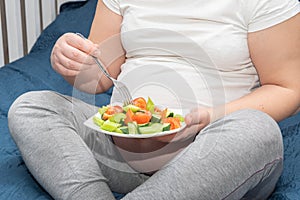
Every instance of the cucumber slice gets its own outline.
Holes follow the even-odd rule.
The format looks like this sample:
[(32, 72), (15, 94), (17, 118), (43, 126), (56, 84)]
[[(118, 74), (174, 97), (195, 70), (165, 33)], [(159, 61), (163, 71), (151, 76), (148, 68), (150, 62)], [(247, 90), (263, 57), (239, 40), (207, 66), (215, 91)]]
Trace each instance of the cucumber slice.
[(128, 125), (128, 133), (131, 134), (138, 134), (139, 132), (138, 133), (137, 123), (135, 122), (129, 122)]
[(171, 126), (171, 124), (169, 123), (163, 123), (163, 131), (169, 131)]
[(101, 115), (98, 113), (93, 117), (93, 121), (97, 126), (101, 127), (104, 122), (105, 121), (101, 119)]
[(122, 125), (114, 122), (112, 122), (108, 120), (106, 121), (101, 125), (101, 129), (108, 131), (113, 132)]
[(108, 106), (102, 106), (102, 107), (98, 109), (98, 113), (102, 114), (101, 115), (105, 113), (108, 109)]
[(123, 134), (123, 132), (119, 129), (121, 128), (117, 128), (114, 132)]
[(127, 126), (122, 126), (118, 129), (121, 130), (122, 133), (125, 134), (129, 134), (129, 131)]
[(174, 113), (168, 109), (167, 108), (166, 117), (173, 117), (174, 115)]
[(161, 116), (157, 114), (152, 114), (151, 121), (153, 123), (159, 123), (161, 120)]
[(148, 126), (152, 123), (147, 122), (149, 123), (140, 124), (136, 124), (139, 126), (137, 127), (143, 127)]
[(127, 112), (129, 108), (133, 113), (134, 111), (134, 113), (140, 110), (140, 108), (134, 105), (130, 104), (124, 107), (123, 106), (123, 110), (126, 112)]
[(173, 117), (174, 115), (174, 113), (173, 112), (169, 112), (168, 114), (167, 112), (167, 117)]
[(122, 123), (120, 122), (126, 118), (126, 114), (122, 113), (117, 113), (113, 115), (109, 120), (113, 122), (120, 123)]
[(150, 134), (155, 133), (162, 132), (163, 128), (163, 124), (159, 123), (154, 123), (149, 126), (139, 127), (139, 132), (142, 134)]

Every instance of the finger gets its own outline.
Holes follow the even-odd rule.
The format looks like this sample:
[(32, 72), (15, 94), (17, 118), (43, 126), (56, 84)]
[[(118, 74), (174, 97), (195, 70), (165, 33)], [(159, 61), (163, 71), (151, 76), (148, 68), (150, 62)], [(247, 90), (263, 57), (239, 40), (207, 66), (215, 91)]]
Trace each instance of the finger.
[(190, 126), (194, 124), (199, 124), (201, 121), (201, 113), (195, 110), (193, 110), (185, 116), (185, 122), (187, 126)]
[(81, 63), (77, 63), (76, 61), (71, 60), (68, 58), (62, 55), (56, 56), (58, 55), (54, 54), (51, 57), (51, 63), (54, 69), (62, 75), (69, 76), (73, 76), (78, 74), (82, 71), (86, 69), (90, 69), (91, 67), (91, 65), (86, 65)]
[(78, 63), (82, 63), (87, 65), (90, 64), (90, 65), (94, 63), (93, 58), (89, 55), (92, 53), (93, 55), (97, 55), (100, 53), (96, 53), (99, 51), (98, 46), (98, 45), (92, 43), (92, 42), (77, 35), (72, 33), (66, 33), (58, 40), (55, 46), (55, 50), (62, 53), (64, 56), (69, 58), (69, 59), (77, 61)]
[(98, 44), (94, 44), (94, 43), (83, 36), (84, 35), (78, 34), (74, 34), (78, 37), (77, 44), (75, 40), (75, 47), (76, 47), (80, 50), (91, 56), (99, 58), (101, 53), (100, 49)]
[(94, 63), (92, 57), (87, 54), (76, 48), (67, 44), (68, 43), (61, 43), (54, 47), (56, 49), (54, 50), (58, 55), (61, 54), (69, 59), (77, 62), (83, 64), (87, 65), (91, 65)]
[(67, 44), (87, 54), (89, 54), (95, 51), (95, 46), (90, 40), (83, 38), (78, 35), (74, 33), (66, 33), (63, 37), (63, 38)]
[(186, 115), (185, 120), (185, 121), (187, 125), (188, 126), (196, 124), (200, 124), (207, 125), (209, 123), (210, 119), (209, 113), (206, 109), (202, 108), (195, 108), (197, 109), (193, 109), (190, 113)]
[(86, 42), (91, 43), (89, 44), (93, 46), (91, 51), (87, 52), (89, 54), (95, 57), (99, 57), (100, 55), (100, 51), (101, 53), (99, 46), (100, 45), (95, 44), (91, 41), (89, 40), (84, 36), (80, 33), (77, 33), (75, 34)]
[(52, 65), (55, 71), (62, 75), (67, 76), (76, 76), (78, 75), (80, 71), (76, 70), (72, 70), (67, 68), (59, 62), (57, 57), (54, 54), (53, 58), (53, 62), (52, 60), (53, 64)]
[(60, 45), (56, 45), (53, 49), (53, 53), (56, 57), (58, 61), (59, 62), (68, 69), (73, 70), (78, 70), (76, 71), (83, 70), (87, 70), (93, 67), (94, 64), (95, 66), (95, 63), (92, 57), (78, 50), (71, 46), (67, 45), (65, 44), (67, 43), (63, 43), (60, 47)]
[(65, 56), (62, 52), (56, 51), (54, 51), (52, 55), (52, 58), (54, 65), (59, 63), (61, 65), (65, 68), (70, 70), (79, 71), (81, 70), (82, 63), (79, 63), (74, 60), (71, 59)]

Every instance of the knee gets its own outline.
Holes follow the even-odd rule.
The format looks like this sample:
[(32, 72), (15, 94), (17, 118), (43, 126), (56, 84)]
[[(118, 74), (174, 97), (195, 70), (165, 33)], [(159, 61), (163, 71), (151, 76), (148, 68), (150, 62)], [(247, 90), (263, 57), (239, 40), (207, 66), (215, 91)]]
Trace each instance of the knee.
[(278, 128), (278, 124), (277, 123), (272, 117), (265, 113), (261, 111), (253, 109), (243, 109), (234, 112), (230, 114), (225, 117), (225, 120), (229, 120), (240, 121), (238, 122), (242, 124), (240, 125), (244, 125), (248, 126), (257, 124), (257, 125), (265, 127), (265, 128), (270, 126), (271, 127), (276, 129)]
[[(49, 96), (54, 94), (54, 92), (48, 91), (30, 91), (19, 96), (12, 104), (9, 109), (8, 114), (8, 125), (10, 129), (11, 130), (23, 124), (22, 123), (22, 122), (31, 117), (33, 113), (35, 108), (42, 107), (46, 105), (47, 105), (47, 100)], [(12, 133), (15, 131), (11, 131)]]
[(232, 115), (233, 119), (237, 120), (240, 125), (245, 127), (243, 128), (247, 128), (253, 131), (263, 131), (267, 135), (271, 134), (280, 135), (281, 138), (281, 132), (278, 124), (272, 117), (265, 113), (261, 111), (252, 109), (245, 109), (233, 113)]
[(202, 134), (205, 133), (204, 135), (213, 135), (210, 137), (214, 139), (216, 144), (220, 142), (230, 144), (233, 149), (235, 145), (241, 152), (245, 150), (248, 155), (251, 152), (256, 155), (266, 155), (266, 157), (283, 157), (283, 144), (281, 132), (277, 122), (265, 113), (257, 110), (246, 109), (234, 112), (215, 122), (209, 125), (198, 137), (202, 137)]
[(48, 95), (52, 95), (50, 94), (54, 92), (48, 91), (29, 91), (31, 92), (27, 92), (19, 96), (13, 103), (10, 107), (8, 113), (8, 119), (14, 118), (15, 116), (19, 114), (18, 111), (24, 109), (29, 109), (40, 104), (42, 105), (45, 104), (44, 100), (46, 100)]
[(271, 117), (267, 114), (258, 110), (247, 109), (241, 110), (236, 112), (231, 115), (233, 116), (227, 116), (237, 122), (232, 125), (239, 127), (242, 136), (243, 134), (245, 140), (252, 141), (252, 145), (253, 145), (262, 150), (267, 151), (272, 151), (277, 152), (277, 156), (282, 156), (283, 152), (283, 144), (281, 132), (277, 122)]

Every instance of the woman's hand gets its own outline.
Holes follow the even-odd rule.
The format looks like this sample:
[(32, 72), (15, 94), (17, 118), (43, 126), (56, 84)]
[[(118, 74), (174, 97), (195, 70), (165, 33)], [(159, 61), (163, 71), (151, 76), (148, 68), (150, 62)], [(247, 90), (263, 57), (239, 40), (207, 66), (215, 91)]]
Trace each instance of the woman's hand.
[(169, 135), (152, 138), (154, 140), (155, 140), (168, 143), (171, 142), (176, 142), (185, 141), (189, 139), (194, 139), (195, 136), (205, 127), (210, 123), (211, 114), (208, 108), (200, 107), (194, 109), (189, 113), (185, 116), (185, 120), (186, 126), (183, 130), (175, 134), (171, 134)]
[(102, 1), (98, 1), (96, 10), (88, 39), (81, 38), (79, 35), (72, 33), (67, 33), (59, 38), (53, 48), (51, 56), (51, 63), (54, 70), (60, 74), (73, 86), (82, 91), (93, 94), (101, 93), (107, 91), (112, 86), (112, 82), (107, 78), (103, 74), (90, 55), (97, 57), (110, 74), (111, 76), (115, 78), (119, 75), (121, 66), (125, 60), (125, 53), (122, 46), (120, 36), (120, 32), (122, 20), (122, 16), (115, 13), (106, 7)]
[(59, 38), (53, 48), (51, 55), (51, 63), (54, 70), (60, 74), (65, 77), (73, 77), (78, 75), (81, 71), (86, 70), (92, 68), (95, 63), (90, 55), (99, 56), (100, 52), (98, 50), (98, 45), (94, 44), (89, 40), (83, 38), (73, 33), (66, 33)]
[(88, 93), (94, 94), (99, 93), (105, 91), (112, 86), (111, 81), (104, 77), (95, 62), (92, 56), (98, 57), (100, 60), (100, 45), (95, 43), (76, 34), (72, 33), (66, 33), (58, 39), (56, 43), (53, 48), (51, 56), (51, 63), (54, 70), (60, 74), (72, 85), (78, 89)]

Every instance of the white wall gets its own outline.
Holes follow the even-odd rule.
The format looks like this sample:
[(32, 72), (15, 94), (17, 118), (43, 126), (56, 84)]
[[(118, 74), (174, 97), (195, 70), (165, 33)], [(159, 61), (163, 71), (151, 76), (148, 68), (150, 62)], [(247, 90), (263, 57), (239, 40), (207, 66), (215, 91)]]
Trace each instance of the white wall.
[(10, 60), (14, 60), (23, 55), (22, 48), (22, 39), (21, 35), (22, 31), (21, 27), (20, 8), (20, 2), (16, 0), (7, 0), (5, 1), (6, 5), (7, 28), (8, 34), (8, 40), (9, 50)]
[(2, 35), (2, 30), (1, 19), (0, 22), (0, 67), (3, 66), (4, 62), (3, 54), (3, 50)]
[[(21, 25), (20, 0), (4, 0), (6, 5), (7, 29), (8, 33), (9, 57), (11, 62), (23, 56), (22, 26)], [(37, 38), (40, 34), (40, 25), (39, 4), (39, 0), (25, 0), (26, 17), (27, 25), (27, 43), (28, 43), (27, 47), (29, 51), (35, 42)], [(55, 9), (55, 0), (42, 0), (43, 18), (43, 29), (47, 26), (54, 20), (56, 16)], [(2, 40), (2, 24), (0, 30), (0, 67), (4, 65), (3, 47)], [(63, 3), (64, 3), (70, 0), (58, 0), (58, 7)]]

